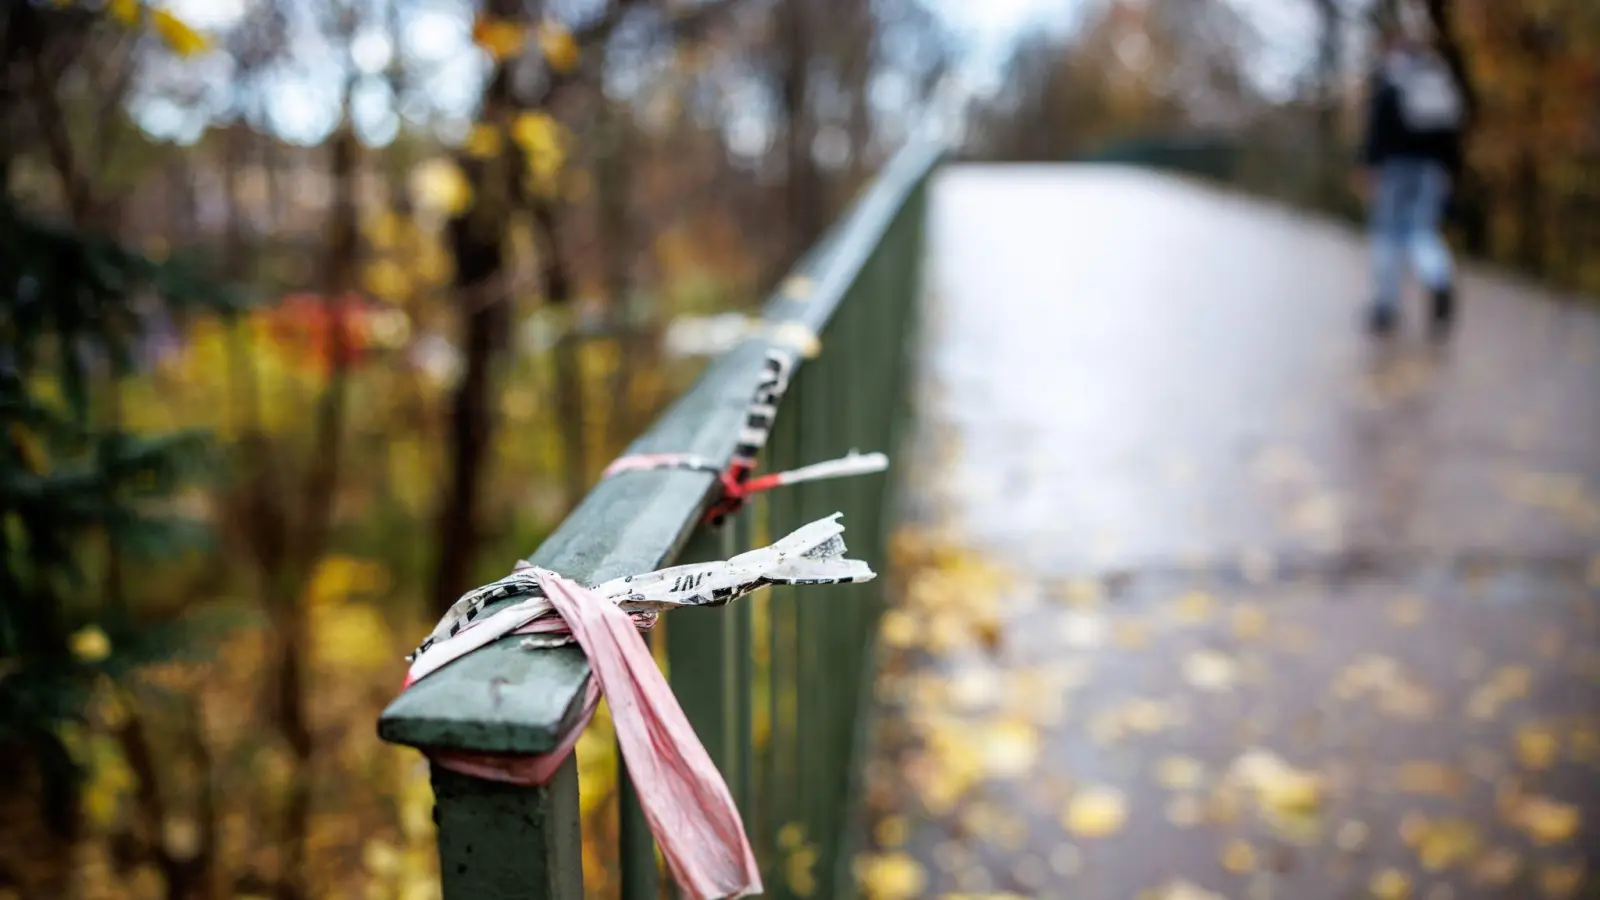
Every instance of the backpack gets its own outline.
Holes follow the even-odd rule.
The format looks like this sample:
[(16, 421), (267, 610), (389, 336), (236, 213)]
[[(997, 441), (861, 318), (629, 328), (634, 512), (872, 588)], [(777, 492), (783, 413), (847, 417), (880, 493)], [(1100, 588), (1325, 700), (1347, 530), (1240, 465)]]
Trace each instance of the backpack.
[(1407, 129), (1413, 132), (1453, 131), (1461, 128), (1465, 111), (1464, 100), (1453, 76), (1442, 60), (1429, 56), (1403, 60), (1390, 67), (1389, 78), (1395, 89), (1401, 119)]

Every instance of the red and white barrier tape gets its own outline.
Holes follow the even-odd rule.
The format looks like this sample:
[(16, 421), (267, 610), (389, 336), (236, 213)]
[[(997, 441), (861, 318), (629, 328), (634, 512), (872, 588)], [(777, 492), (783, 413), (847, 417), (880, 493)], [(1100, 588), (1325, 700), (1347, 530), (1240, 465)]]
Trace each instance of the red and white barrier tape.
[[(618, 741), (648, 823), (684, 896), (696, 900), (747, 896), (762, 892), (759, 872), (736, 807), (727, 788), (687, 720), (638, 631), (654, 625), (660, 611), (674, 607), (722, 605), (768, 584), (828, 584), (870, 581), (875, 575), (864, 562), (847, 558), (838, 513), (801, 527), (776, 543), (718, 562), (691, 564), (615, 579), (589, 589), (545, 569), (522, 565), (509, 576), (462, 596), (412, 656), (406, 688), (452, 661), (509, 634), (532, 634), (537, 647), (576, 640), (593, 669), (579, 722), (547, 753), (531, 756), (509, 756), (430, 750), (430, 761), (445, 768), (484, 779), (531, 785), (547, 782), (574, 747), (603, 694), (609, 701)], [(515, 601), (492, 612), (487, 606), (502, 599)]]
[(715, 525), (740, 509), (749, 495), (785, 485), (879, 472), (888, 469), (888, 457), (881, 453), (860, 454), (853, 450), (843, 457), (787, 471), (752, 477), (760, 450), (764, 447), (774, 424), (778, 403), (788, 387), (791, 362), (786, 354), (773, 350), (767, 355), (762, 378), (748, 408), (739, 441), (728, 465), (723, 468), (701, 456), (683, 453), (650, 453), (620, 457), (608, 466), (601, 477), (610, 477), (624, 472), (675, 469), (711, 472), (718, 476), (721, 490), (718, 498), (706, 512), (705, 520)]

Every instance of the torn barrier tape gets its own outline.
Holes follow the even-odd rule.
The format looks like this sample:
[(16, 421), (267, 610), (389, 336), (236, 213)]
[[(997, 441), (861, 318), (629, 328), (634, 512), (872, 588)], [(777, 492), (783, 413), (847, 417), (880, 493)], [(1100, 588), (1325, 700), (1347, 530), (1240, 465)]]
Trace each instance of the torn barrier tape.
[[(648, 823), (683, 894), (695, 900), (760, 894), (761, 880), (741, 820), (727, 788), (676, 701), (638, 630), (653, 625), (660, 611), (676, 607), (722, 605), (768, 584), (818, 584), (864, 582), (876, 577), (864, 561), (847, 559), (840, 513), (807, 524), (775, 543), (717, 562), (689, 564), (615, 579), (589, 589), (545, 569), (523, 565), (506, 578), (464, 594), (411, 657), (406, 688), (459, 658), (511, 633), (554, 633), (561, 627), (584, 650), (592, 670), (580, 719), (548, 753), (514, 756), (437, 750), (427, 752), (432, 763), (470, 776), (523, 785), (545, 784), (572, 750), (603, 695), (610, 700), (615, 731)], [(496, 611), (488, 606), (500, 600), (513, 601)]]
[(752, 477), (759, 453), (765, 446), (774, 423), (778, 404), (788, 387), (791, 362), (787, 356), (774, 350), (769, 352), (764, 364), (762, 378), (748, 407), (737, 445), (728, 466), (722, 467), (702, 456), (684, 453), (657, 453), (628, 455), (613, 461), (601, 475), (605, 478), (630, 471), (646, 471), (671, 469), (708, 472), (717, 475), (720, 485), (720, 494), (705, 513), (704, 520), (714, 526), (741, 509), (749, 495), (780, 486), (818, 480), (847, 477), (884, 471), (888, 466), (888, 456), (878, 452), (862, 454), (853, 450), (843, 457), (787, 471)]

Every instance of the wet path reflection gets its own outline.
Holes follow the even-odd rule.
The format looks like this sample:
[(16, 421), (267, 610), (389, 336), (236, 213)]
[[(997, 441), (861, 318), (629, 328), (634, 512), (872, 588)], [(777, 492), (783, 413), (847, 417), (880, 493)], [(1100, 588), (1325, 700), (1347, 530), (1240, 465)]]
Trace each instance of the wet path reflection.
[(867, 897), (984, 896), (1103, 898), (1589, 898), (1600, 892), (1600, 315), (1493, 276), (1465, 280), (1462, 328), (1448, 346), (1429, 345), (1415, 309), (1402, 337), (1375, 347), (1358, 331), (1366, 271), (1359, 241), (1335, 227), (1172, 179), (1111, 168), (961, 168), (948, 172), (934, 191), (926, 367), (913, 524), (896, 542), (906, 576), (904, 604), (887, 617), (876, 758), (868, 779), (873, 845), (857, 864)]

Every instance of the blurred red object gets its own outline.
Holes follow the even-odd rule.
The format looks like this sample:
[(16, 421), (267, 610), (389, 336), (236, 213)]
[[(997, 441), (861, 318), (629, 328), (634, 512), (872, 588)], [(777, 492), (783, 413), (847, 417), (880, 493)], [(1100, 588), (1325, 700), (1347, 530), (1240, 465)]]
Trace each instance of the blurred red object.
[(383, 312), (384, 306), (353, 291), (335, 298), (304, 292), (287, 295), (276, 305), (259, 313), (266, 323), (270, 334), (280, 347), (306, 364), (328, 373), (336, 367), (347, 368), (358, 364), (371, 348), (371, 323), (374, 316)]

